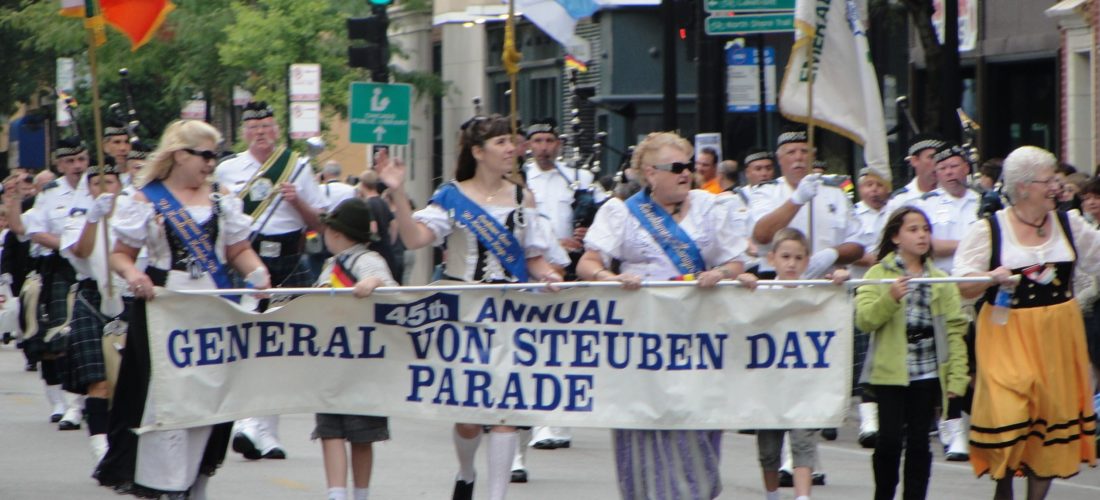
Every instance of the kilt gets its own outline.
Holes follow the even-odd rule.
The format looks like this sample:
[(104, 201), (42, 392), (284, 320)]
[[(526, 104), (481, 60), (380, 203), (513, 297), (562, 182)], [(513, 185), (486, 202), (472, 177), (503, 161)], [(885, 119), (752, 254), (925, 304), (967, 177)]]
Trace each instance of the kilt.
[(69, 375), (65, 389), (78, 394), (86, 394), (88, 384), (107, 380), (103, 356), (102, 341), (104, 325), (111, 319), (102, 315), (99, 310), (101, 298), (95, 282), (91, 280), (84, 280), (78, 284), (77, 296), (73, 308), (73, 316), (70, 326), (68, 354), (69, 360)]
[(75, 271), (62, 257), (54, 259), (48, 257), (44, 264), (53, 268), (43, 275), (49, 277), (48, 291), (43, 290), (49, 294), (48, 303), (46, 303), (46, 310), (47, 318), (44, 325), (40, 325), (40, 332), (63, 325), (68, 315), (67, 297), (70, 287), (76, 282)]
[(301, 254), (296, 253), (288, 255), (274, 257), (260, 258), (270, 273), (272, 287), (312, 287), (315, 280), (311, 276), (310, 270), (307, 264), (303, 262)]

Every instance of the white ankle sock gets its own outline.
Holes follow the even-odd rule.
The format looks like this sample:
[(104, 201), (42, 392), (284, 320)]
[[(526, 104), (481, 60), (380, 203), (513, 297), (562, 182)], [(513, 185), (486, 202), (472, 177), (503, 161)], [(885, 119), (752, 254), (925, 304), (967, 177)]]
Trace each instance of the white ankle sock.
[(780, 500), (780, 495), (778, 490), (774, 490), (776, 491), (766, 491), (765, 494), (765, 500)]
[(327, 500), (347, 500), (347, 489), (343, 487), (335, 487), (327, 489)]
[(195, 500), (207, 500), (207, 487), (211, 477), (205, 474), (199, 473), (191, 487), (189, 493), (188, 498)]
[(354, 488), (354, 500), (368, 500), (369, 494), (369, 488)]
[(457, 457), (459, 465), (459, 470), (457, 480), (461, 480), (465, 482), (474, 482), (476, 475), (476, 470), (474, 465), (474, 461), (481, 438), (480, 432), (474, 437), (468, 439), (460, 436), (456, 428), (453, 434), (453, 438)]
[(795, 499), (797, 500), (811, 500), (810, 496), (800, 496)]
[(489, 434), (488, 455), (489, 493), (489, 500), (504, 500), (511, 477), (511, 468), (519, 436), (514, 432), (492, 432)]

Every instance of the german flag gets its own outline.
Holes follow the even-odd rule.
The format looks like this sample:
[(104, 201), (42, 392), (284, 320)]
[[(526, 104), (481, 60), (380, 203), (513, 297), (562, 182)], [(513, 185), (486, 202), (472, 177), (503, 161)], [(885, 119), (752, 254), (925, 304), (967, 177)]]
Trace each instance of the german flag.
[(355, 280), (351, 277), (340, 263), (336, 261), (333, 266), (333, 270), (330, 279), (330, 286), (333, 288), (347, 288), (355, 286)]

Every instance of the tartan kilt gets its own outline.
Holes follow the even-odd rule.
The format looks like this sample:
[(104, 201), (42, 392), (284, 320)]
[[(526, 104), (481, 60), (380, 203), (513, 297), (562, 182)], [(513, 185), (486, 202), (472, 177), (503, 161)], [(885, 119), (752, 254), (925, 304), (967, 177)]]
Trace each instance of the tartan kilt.
[(73, 307), (73, 316), (70, 326), (68, 355), (69, 359), (69, 374), (65, 389), (73, 393), (85, 394), (89, 384), (107, 380), (102, 347), (103, 327), (109, 319), (99, 312), (101, 297), (93, 282), (91, 286), (81, 286), (77, 292), (77, 297)]
[(272, 287), (312, 287), (315, 280), (311, 276), (309, 266), (303, 260), (300, 252), (289, 255), (260, 258), (270, 273)]
[(22, 347), (29, 361), (36, 362), (45, 359), (53, 359), (63, 356), (68, 348), (68, 335), (64, 334), (55, 335), (48, 343), (43, 340), (48, 330), (63, 325), (67, 319), (68, 311), (68, 294), (72, 285), (75, 281), (75, 273), (66, 261), (46, 260), (46, 265), (53, 264), (53, 269), (48, 275), (49, 282), (44, 284), (37, 311), (39, 320), (38, 331), (35, 336), (24, 340)]
[(46, 313), (47, 317), (44, 323), (45, 327), (39, 326), (41, 331), (60, 326), (66, 321), (68, 314), (67, 298), (71, 286), (76, 283), (75, 272), (69, 264), (62, 260), (63, 265), (57, 265), (50, 275), (49, 292), (49, 300), (46, 306)]

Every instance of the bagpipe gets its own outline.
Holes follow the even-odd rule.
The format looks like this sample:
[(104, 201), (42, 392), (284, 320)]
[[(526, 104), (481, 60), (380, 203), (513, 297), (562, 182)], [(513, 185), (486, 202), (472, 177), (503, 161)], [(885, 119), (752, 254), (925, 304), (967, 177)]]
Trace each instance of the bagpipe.
[[(579, 139), (582, 133), (579, 107), (580, 99), (576, 91), (577, 71), (573, 69), (570, 73), (568, 89), (571, 99), (570, 115), (567, 127), (561, 137), (563, 145), (563, 155), (559, 160), (571, 169), (575, 178), (569, 184), (574, 193), (573, 210), (573, 228), (589, 227), (593, 222), (595, 215), (606, 196), (597, 196), (597, 189), (602, 190), (597, 180), (601, 170), (601, 159), (603, 143), (607, 136), (606, 132), (597, 132), (588, 157), (582, 157)], [(587, 186), (583, 186), (580, 179), (582, 170), (591, 172), (593, 179)]]

